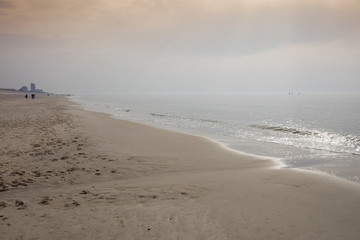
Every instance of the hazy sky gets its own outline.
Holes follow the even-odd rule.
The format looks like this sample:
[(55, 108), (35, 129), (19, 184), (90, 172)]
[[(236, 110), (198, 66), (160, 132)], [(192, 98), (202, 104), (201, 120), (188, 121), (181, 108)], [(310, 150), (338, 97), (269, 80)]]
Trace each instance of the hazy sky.
[(59, 93), (92, 93), (190, 91), (331, 91), (337, 90), (352, 91), (360, 91), (360, 0), (178, 0), (0, 0), (0, 87), (17, 88), (35, 82), (38, 88)]

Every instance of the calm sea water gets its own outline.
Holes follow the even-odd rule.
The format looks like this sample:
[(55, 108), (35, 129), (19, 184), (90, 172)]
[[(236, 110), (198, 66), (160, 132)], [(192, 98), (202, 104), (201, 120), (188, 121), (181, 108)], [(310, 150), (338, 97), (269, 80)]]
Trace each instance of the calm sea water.
[(109, 113), (117, 118), (129, 120), (159, 127), (212, 138), (231, 148), (245, 153), (276, 158), (288, 167), (320, 171), (354, 181), (360, 182), (360, 94), (285, 94), (132, 94), (81, 96), (72, 96), (71, 100), (80, 104), (87, 110)]

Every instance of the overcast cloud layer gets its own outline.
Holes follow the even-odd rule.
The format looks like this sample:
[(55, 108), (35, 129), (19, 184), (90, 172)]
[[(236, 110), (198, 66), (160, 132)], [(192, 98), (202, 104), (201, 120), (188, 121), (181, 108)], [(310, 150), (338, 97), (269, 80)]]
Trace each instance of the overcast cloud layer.
[(38, 87), (52, 92), (73, 93), (95, 93), (184, 91), (188, 92), (223, 91), (286, 91), (360, 91), (360, 0), (226, 0), (222, 1), (210, 0), (101, 0), (0, 0), (0, 87), (19, 88), (32, 82), (36, 83)]

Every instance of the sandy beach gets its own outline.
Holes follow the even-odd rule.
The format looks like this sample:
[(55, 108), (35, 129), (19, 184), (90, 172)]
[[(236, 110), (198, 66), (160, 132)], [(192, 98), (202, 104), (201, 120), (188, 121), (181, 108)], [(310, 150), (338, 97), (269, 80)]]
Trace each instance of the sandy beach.
[(287, 169), (278, 169), (273, 161), (242, 155), (228, 150), (215, 143), (203, 138), (159, 129), (152, 127), (116, 119), (104, 114), (84, 111), (62, 97), (37, 96), (35, 100), (25, 100), (22, 95), (0, 94), (0, 134), (0, 239), (196, 239), (338, 239), (354, 240), (360, 237), (360, 185), (324, 174)]

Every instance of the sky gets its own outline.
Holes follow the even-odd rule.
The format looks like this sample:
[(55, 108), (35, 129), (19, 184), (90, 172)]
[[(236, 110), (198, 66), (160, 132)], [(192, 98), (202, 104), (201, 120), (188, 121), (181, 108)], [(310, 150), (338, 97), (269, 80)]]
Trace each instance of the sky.
[(57, 93), (90, 94), (134, 92), (223, 92), (360, 91), (360, 0), (352, 0), (169, 0), (0, 0), (0, 88), (19, 88), (34, 82), (38, 88)]

